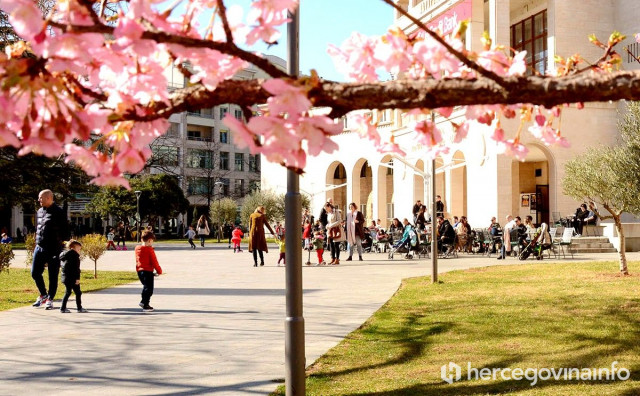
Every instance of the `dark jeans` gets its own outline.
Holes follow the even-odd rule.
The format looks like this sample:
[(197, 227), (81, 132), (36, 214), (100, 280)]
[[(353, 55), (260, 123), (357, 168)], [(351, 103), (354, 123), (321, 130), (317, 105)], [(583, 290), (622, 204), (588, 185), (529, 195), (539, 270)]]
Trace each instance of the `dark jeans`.
[(263, 251), (256, 249), (254, 249), (253, 252), (254, 263), (257, 264), (257, 258), (259, 252), (260, 260), (261, 264), (264, 264), (264, 260)]
[(138, 271), (138, 276), (143, 286), (141, 297), (142, 295), (141, 303), (145, 305), (149, 305), (150, 299), (153, 294), (154, 288), (154, 273), (151, 271)]
[[(48, 295), (53, 300), (57, 292), (59, 271), (60, 270), (59, 251), (54, 252), (46, 251), (41, 246), (36, 246), (34, 250), (32, 262), (31, 274), (39, 291), (41, 296)], [(49, 291), (48, 294), (43, 277), (45, 263), (48, 263), (49, 285)]]
[(191, 247), (195, 247), (196, 245), (194, 243), (192, 238), (189, 238), (188, 240), (191, 246)]
[(74, 283), (65, 283), (66, 291), (61, 304), (61, 310), (66, 310), (68, 300), (72, 292), (72, 290), (76, 297), (76, 306), (79, 311), (82, 307), (81, 298), (82, 293), (80, 287), (80, 285), (76, 285), (74, 281)]
[(122, 246), (126, 248), (125, 237), (119, 237), (117, 242), (117, 246), (119, 247), (121, 242), (122, 242)]
[(342, 242), (331, 240), (330, 245), (331, 246), (330, 250), (332, 259), (339, 259), (340, 257), (340, 243)]
[(204, 235), (199, 235), (200, 239), (200, 243), (202, 247), (204, 247), (205, 239), (206, 236)]

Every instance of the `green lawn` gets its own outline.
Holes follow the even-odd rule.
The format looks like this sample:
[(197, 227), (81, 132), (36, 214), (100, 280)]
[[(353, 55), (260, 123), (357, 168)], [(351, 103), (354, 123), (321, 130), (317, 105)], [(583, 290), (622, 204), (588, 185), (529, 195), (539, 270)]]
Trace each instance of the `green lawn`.
[[(407, 279), (396, 294), (362, 326), (308, 368), (307, 395), (477, 395), (500, 394), (535, 395), (640, 395), (640, 275), (623, 278), (617, 275), (618, 263), (600, 263), (538, 264), (503, 267), (492, 267), (453, 272), (442, 275), (440, 284), (431, 285), (428, 278)], [(567, 381), (545, 380), (531, 387), (529, 380), (493, 380), (467, 380), (467, 361), (475, 369), (488, 368), (607, 368), (615, 361), (632, 372), (628, 381)], [(462, 380), (449, 385), (441, 379), (441, 367), (450, 361), (462, 366)], [(630, 263), (630, 269), (638, 268), (638, 263)], [(275, 394), (284, 394), (283, 386)]]
[[(32, 278), (29, 269), (17, 268), (12, 268), (8, 271), (3, 271), (0, 275), (0, 311), (11, 309), (32, 304), (38, 295), (38, 291)], [(117, 285), (138, 281), (137, 275), (134, 271), (127, 272), (123, 271), (119, 272), (113, 271), (98, 271), (98, 279), (93, 279), (93, 271), (82, 271), (81, 288), (83, 293), (108, 288)], [(61, 293), (64, 294), (64, 286), (59, 283), (58, 292), (58, 298), (61, 298)], [(48, 286), (48, 273), (45, 269), (44, 276), (45, 281)]]

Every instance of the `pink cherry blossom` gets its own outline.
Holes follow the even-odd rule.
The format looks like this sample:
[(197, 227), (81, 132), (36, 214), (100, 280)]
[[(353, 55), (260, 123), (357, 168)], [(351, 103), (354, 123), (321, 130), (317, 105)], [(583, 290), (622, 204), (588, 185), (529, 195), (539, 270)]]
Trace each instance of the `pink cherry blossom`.
[(37, 7), (35, 2), (31, 0), (4, 0), (0, 3), (1, 9), (8, 14), (9, 21), (18, 35), (29, 41), (33, 41), (35, 37), (41, 34), (45, 28), (42, 13)]
[(309, 110), (311, 103), (307, 97), (303, 89), (287, 83), (283, 80), (279, 79), (272, 79), (267, 81), (263, 84), (263, 88), (275, 96), (270, 97), (267, 102), (270, 112), (274, 115), (285, 114), (294, 115), (298, 115)]
[(498, 147), (500, 152), (514, 157), (520, 161), (524, 161), (529, 151), (529, 149), (518, 141), (513, 139), (510, 139), (499, 143)]

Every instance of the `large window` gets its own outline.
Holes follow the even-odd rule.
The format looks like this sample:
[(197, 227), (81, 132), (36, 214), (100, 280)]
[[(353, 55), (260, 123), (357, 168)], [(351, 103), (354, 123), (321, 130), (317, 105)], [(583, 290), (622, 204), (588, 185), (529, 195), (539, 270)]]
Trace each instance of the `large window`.
[(235, 110), (234, 111), (234, 115), (236, 119), (242, 121), (243, 119), (243, 114), (241, 110), (237, 109)]
[(249, 155), (249, 171), (252, 172), (259, 172), (260, 168), (260, 159), (259, 155)]
[(220, 143), (224, 143), (225, 144), (229, 143), (229, 131), (227, 130), (221, 129), (220, 132)]
[(208, 179), (200, 177), (190, 177), (186, 180), (188, 181), (187, 190), (188, 195), (205, 195), (208, 193), (209, 187)]
[(228, 108), (224, 107), (220, 107), (219, 112), (221, 121), (224, 117), (225, 117), (228, 111)]
[(212, 157), (212, 152), (205, 150), (197, 150), (189, 150), (189, 153), (187, 157), (187, 167), (193, 168), (212, 169), (213, 165)]
[(235, 156), (235, 162), (234, 160), (235, 166), (235, 170), (238, 171), (244, 171), (244, 154), (240, 153), (236, 153)]
[(152, 153), (154, 164), (166, 166), (178, 166), (179, 162), (179, 147), (171, 146), (152, 146)]
[(527, 51), (526, 60), (528, 68), (528, 74), (536, 74), (545, 75), (547, 68), (547, 60), (548, 56), (547, 43), (547, 11), (544, 10), (511, 26), (511, 46), (515, 51)]
[(245, 191), (244, 184), (244, 180), (240, 179), (236, 179), (234, 182), (234, 195), (238, 197), (244, 197)]
[(222, 192), (223, 196), (229, 196), (230, 180), (226, 178), (222, 178), (219, 180), (223, 183), (222, 188)]
[(220, 170), (229, 170), (229, 153), (227, 152), (220, 152)]

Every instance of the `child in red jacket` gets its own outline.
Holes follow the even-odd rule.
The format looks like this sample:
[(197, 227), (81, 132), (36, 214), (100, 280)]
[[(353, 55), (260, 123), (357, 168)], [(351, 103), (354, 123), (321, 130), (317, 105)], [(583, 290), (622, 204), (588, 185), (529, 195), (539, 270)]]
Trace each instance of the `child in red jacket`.
[(233, 242), (234, 246), (234, 253), (238, 252), (242, 252), (240, 245), (243, 235), (243, 233), (240, 227), (238, 225), (233, 231), (231, 241)]
[(154, 268), (158, 275), (162, 274), (162, 269), (159, 264), (152, 246), (155, 236), (152, 230), (146, 230), (141, 233), (142, 244), (135, 247), (136, 269), (139, 278), (143, 286), (142, 293), (142, 299), (139, 304), (142, 308), (144, 312), (149, 312), (155, 309), (149, 305), (154, 288)]

